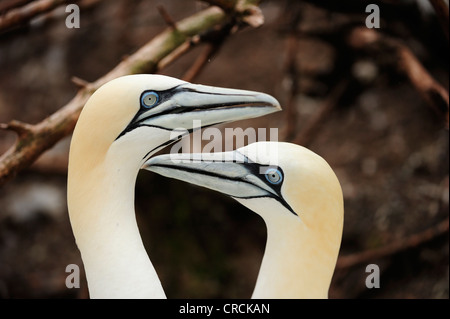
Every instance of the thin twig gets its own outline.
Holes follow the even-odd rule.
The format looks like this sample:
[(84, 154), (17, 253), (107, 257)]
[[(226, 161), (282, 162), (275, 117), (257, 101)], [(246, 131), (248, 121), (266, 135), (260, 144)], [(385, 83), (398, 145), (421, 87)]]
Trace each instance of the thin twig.
[(201, 39), (207, 43), (207, 45), (203, 52), (197, 58), (194, 62), (192, 66), (186, 71), (183, 77), (184, 81), (193, 81), (195, 77), (199, 75), (201, 71), (211, 59), (218, 52), (228, 36), (232, 32), (233, 26), (228, 24), (222, 26), (222, 28), (218, 30), (212, 30), (208, 33), (202, 34)]
[(34, 18), (38, 17), (44, 20), (50, 17), (53, 10), (64, 4), (77, 4), (82, 11), (90, 8), (99, 3), (102, 0), (52, 0), (54, 1), (46, 0), (38, 0), (26, 4), (27, 1), (17, 1), (17, 3), (12, 2), (10, 5), (6, 5), (5, 14), (2, 15), (1, 5), (0, 8), (0, 32), (12, 30), (16, 27), (27, 24)]
[(449, 8), (448, 4), (446, 4), (444, 0), (429, 0), (434, 8), (435, 11), (440, 24), (447, 39), (448, 41), (449, 39)]
[(33, 126), (29, 124), (14, 120), (12, 120), (12, 121), (6, 124), (7, 123), (0, 123), (0, 129), (9, 130), (15, 132), (18, 136), (22, 138), (29, 134), (32, 134), (33, 130)]
[(197, 58), (192, 65), (185, 73), (182, 79), (189, 82), (193, 81), (195, 77), (199, 75), (201, 71), (211, 58), (218, 50), (217, 46), (213, 44), (207, 44), (204, 50)]
[(419, 233), (410, 236), (402, 240), (395, 241), (382, 247), (344, 256), (339, 257), (336, 267), (338, 269), (343, 269), (362, 264), (371, 263), (375, 261), (398, 253), (417, 246), (449, 232), (449, 218), (446, 219), (434, 226)]
[(264, 17), (261, 10), (258, 6), (261, 0), (203, 0), (203, 1), (215, 6), (222, 8), (225, 12), (240, 16), (240, 20), (245, 23), (255, 28), (261, 26), (264, 22)]
[(192, 38), (190, 38), (187, 40), (172, 52), (170, 53), (159, 62), (157, 66), (157, 70), (161, 70), (165, 68), (183, 55), (191, 49), (200, 42), (200, 37), (197, 35)]
[(71, 79), (71, 80), (77, 87), (81, 89), (87, 87), (89, 84), (89, 82), (78, 77), (74, 76)]
[(409, 48), (400, 41), (389, 37), (371, 29), (359, 27), (353, 29), (348, 39), (349, 45), (355, 49), (369, 50), (372, 53), (386, 54), (386, 52), (390, 53), (394, 60), (397, 71), (405, 75), (410, 81), (416, 90), (424, 100), (438, 115), (443, 117), (447, 128), (449, 127), (449, 93), (440, 83), (436, 81), (420, 62), (419, 60)]
[(4, 13), (5, 12), (16, 8), (22, 6), (28, 2), (30, 1), (28, 0), (4, 0), (0, 2), (0, 14)]
[(177, 27), (175, 22), (169, 14), (163, 5), (159, 4), (156, 6), (158, 11), (168, 26), (173, 30), (177, 30)]
[[(56, 8), (62, 4), (66, 2), (66, 0), (37, 0), (39, 1), (34, 1), (21, 7), (16, 8), (7, 12), (4, 16), (0, 16), (0, 32), (11, 28), (25, 23), (29, 21), (36, 16), (50, 11)], [(77, 3), (77, 0), (72, 1)]]
[(291, 0), (286, 2), (284, 9), (279, 19), (283, 26), (285, 26), (287, 34), (286, 43), (286, 55), (285, 68), (286, 78), (288, 85), (288, 99), (285, 108), (285, 121), (286, 125), (282, 134), (286, 140), (291, 140), (294, 136), (296, 129), (297, 116), (296, 107), (296, 99), (299, 92), (299, 67), (297, 61), (297, 57), (299, 49), (299, 45), (300, 35), (297, 30), (302, 18), (301, 4), (295, 0)]
[(236, 5), (237, 1), (238, 0), (203, 0), (203, 1), (215, 6), (217, 6), (221, 8), (226, 11), (233, 11)]

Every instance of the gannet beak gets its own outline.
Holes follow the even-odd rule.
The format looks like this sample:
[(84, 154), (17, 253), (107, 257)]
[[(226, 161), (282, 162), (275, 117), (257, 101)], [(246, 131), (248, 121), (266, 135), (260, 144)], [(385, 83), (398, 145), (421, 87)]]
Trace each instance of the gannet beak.
[(234, 198), (246, 199), (250, 198), (269, 197), (276, 199), (291, 212), (295, 215), (297, 215), (284, 199), (281, 193), (281, 185), (272, 185), (266, 181), (265, 172), (273, 168), (270, 166), (265, 166), (251, 161), (237, 150), (230, 152), (226, 152), (195, 154), (182, 153), (180, 154), (166, 154), (154, 157), (147, 161), (142, 168), (159, 174), (167, 177), (176, 179), (207, 188), (226, 194)]
[(267, 94), (251, 91), (232, 89), (214, 87), (187, 83), (180, 86), (180, 93), (173, 97), (182, 108), (182, 114), (184, 115), (179, 117), (178, 123), (182, 125), (181, 127), (187, 127), (194, 120), (201, 120), (203, 126), (208, 126), (220, 123), (228, 122), (257, 117), (282, 110), (279, 103), (274, 97)]
[(202, 128), (217, 124), (222, 123), (257, 117), (276, 112), (281, 110), (279, 102), (273, 97), (267, 94), (257, 92), (242, 90), (222, 88), (193, 84), (185, 82), (175, 87), (165, 91), (153, 92), (157, 94), (158, 102), (154, 107), (144, 109), (136, 115), (122, 135), (140, 126), (152, 126), (168, 130), (181, 129), (192, 130), (195, 125), (201, 124)]

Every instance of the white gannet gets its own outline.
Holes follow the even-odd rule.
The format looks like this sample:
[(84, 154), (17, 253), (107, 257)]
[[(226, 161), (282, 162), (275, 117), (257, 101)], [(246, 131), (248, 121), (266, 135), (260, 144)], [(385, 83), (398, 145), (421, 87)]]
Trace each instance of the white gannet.
[(179, 137), (172, 131), (179, 128), (192, 131), (194, 120), (200, 120), (203, 126), (260, 116), (280, 110), (278, 102), (271, 96), (255, 92), (197, 85), (162, 75), (131, 75), (112, 80), (97, 90), (83, 108), (73, 134), (70, 149), (68, 175), (68, 206), (71, 225), (83, 262), (91, 298), (166, 298), (159, 279), (142, 243), (134, 213), (134, 191), (137, 174), (143, 164), (153, 154)]
[(343, 197), (341, 187), (336, 175), (324, 159), (306, 148), (291, 143), (265, 142), (257, 142), (231, 152), (195, 154), (169, 154), (154, 157), (145, 163), (144, 168), (165, 176), (181, 180), (218, 191), (230, 196), (262, 217), (267, 227), (267, 240), (264, 255), (253, 293), (252, 298), (327, 298), (329, 288), (339, 252), (343, 228)]

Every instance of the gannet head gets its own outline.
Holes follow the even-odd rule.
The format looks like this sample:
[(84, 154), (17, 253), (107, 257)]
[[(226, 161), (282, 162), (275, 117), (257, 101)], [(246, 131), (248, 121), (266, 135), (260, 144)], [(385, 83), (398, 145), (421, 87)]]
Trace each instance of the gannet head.
[(172, 154), (157, 156), (146, 162), (144, 168), (165, 176), (185, 181), (221, 192), (232, 197), (245, 206), (262, 216), (267, 226), (267, 240), (265, 253), (252, 298), (326, 298), (340, 248), (343, 226), (343, 197), (339, 182), (333, 171), (323, 158), (305, 148), (294, 144), (273, 142), (257, 142), (231, 152), (207, 154)]
[(144, 168), (162, 175), (212, 189), (231, 196), (245, 206), (262, 216), (268, 226), (297, 223), (310, 230), (323, 234), (332, 233), (340, 238), (342, 232), (343, 212), (343, 198), (340, 184), (334, 172), (324, 159), (310, 150), (295, 144), (274, 142), (257, 142), (231, 152), (199, 154), (168, 154), (154, 157), (145, 163)]
[(106, 155), (113, 158), (117, 167), (132, 166), (138, 170), (142, 164), (155, 152), (179, 138), (188, 131), (195, 129), (195, 120), (200, 120), (203, 128), (215, 124), (260, 116), (280, 110), (279, 103), (272, 97), (266, 94), (241, 90), (227, 89), (193, 84), (166, 76), (158, 75), (131, 75), (118, 78), (109, 82), (98, 89), (88, 101), (82, 111), (74, 132), (71, 147), (71, 158), (82, 157), (85, 164), (91, 167), (96, 165), (91, 161), (103, 161)]
[[(240, 200), (245, 206), (252, 206), (253, 199), (260, 201), (265, 198), (279, 206), (279, 211), (288, 216), (307, 222), (313, 211), (321, 211), (320, 207), (326, 200), (338, 204), (342, 202), (342, 193), (340, 185), (333, 171), (323, 158), (311, 151), (301, 146), (289, 143), (271, 142), (257, 142), (231, 152), (194, 154), (168, 154), (155, 157), (146, 162), (144, 168), (168, 177), (185, 180), (191, 183), (218, 191)], [(269, 217), (270, 213), (263, 210), (254, 210), (263, 217)]]

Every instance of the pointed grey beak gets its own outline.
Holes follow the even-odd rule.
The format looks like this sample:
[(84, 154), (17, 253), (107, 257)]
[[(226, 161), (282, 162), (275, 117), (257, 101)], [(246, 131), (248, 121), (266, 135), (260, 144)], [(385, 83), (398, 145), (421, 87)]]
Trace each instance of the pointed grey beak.
[[(239, 198), (244, 199), (262, 197), (270, 197), (276, 199), (290, 211), (296, 215), (292, 208), (286, 202), (281, 194), (281, 185), (273, 185), (267, 182), (266, 177), (267, 172), (271, 167), (262, 165), (251, 161), (244, 155), (237, 150), (230, 152), (207, 153), (201, 154), (166, 154), (154, 157), (149, 160), (144, 164), (143, 168), (167, 177), (176, 179), (207, 188), (226, 194), (234, 198)], [(263, 168), (266, 167), (266, 172)]]
[(128, 130), (144, 125), (149, 126), (155, 126), (166, 130), (183, 129), (190, 130), (194, 128), (194, 121), (201, 122), (201, 126), (205, 127), (217, 124), (263, 116), (281, 110), (279, 102), (273, 97), (267, 94), (251, 91), (222, 88), (201, 85), (197, 85), (186, 82), (171, 89), (163, 92), (157, 92), (160, 96), (160, 102), (158, 106), (140, 113), (130, 124)]
[[(154, 157), (146, 162), (143, 167), (145, 169), (167, 177), (176, 179), (224, 193), (228, 195), (238, 197), (244, 195), (262, 195), (257, 188), (250, 187), (250, 189), (245, 189), (244, 194), (242, 188), (247, 188), (248, 186), (237, 182), (241, 179), (250, 174), (249, 170), (241, 163), (246, 160), (240, 153), (230, 152), (223, 153), (191, 154), (186, 153), (176, 154), (166, 154)], [(237, 155), (240, 159), (233, 160)]]

